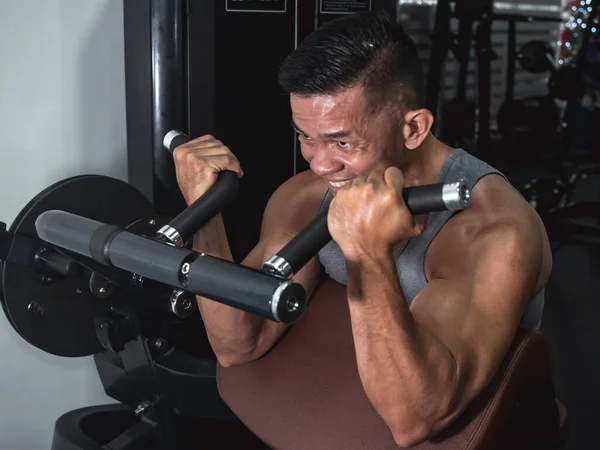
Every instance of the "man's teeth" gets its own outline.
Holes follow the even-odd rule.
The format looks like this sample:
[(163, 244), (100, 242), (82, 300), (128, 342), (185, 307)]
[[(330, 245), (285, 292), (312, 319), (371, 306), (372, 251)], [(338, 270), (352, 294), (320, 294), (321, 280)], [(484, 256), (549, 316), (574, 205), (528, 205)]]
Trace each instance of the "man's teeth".
[(348, 181), (336, 182), (329, 182), (331, 186), (335, 187), (336, 188), (340, 188), (351, 183), (351, 180), (346, 180)]

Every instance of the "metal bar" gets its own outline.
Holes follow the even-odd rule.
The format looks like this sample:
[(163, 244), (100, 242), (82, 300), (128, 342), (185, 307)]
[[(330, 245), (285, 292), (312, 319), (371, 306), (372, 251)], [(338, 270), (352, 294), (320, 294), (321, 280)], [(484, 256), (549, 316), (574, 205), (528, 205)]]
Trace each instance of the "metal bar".
[(150, 9), (151, 19), (151, 42), (153, 118), (153, 137), (152, 148), (154, 157), (155, 193), (155, 205), (159, 214), (174, 215), (185, 206), (176, 181), (173, 159), (163, 148), (163, 139), (166, 133), (175, 128), (187, 132), (186, 125), (187, 96), (185, 68), (185, 22), (183, 16), (182, 0), (152, 0)]
[(514, 95), (515, 76), (516, 54), (516, 21), (512, 20), (509, 23), (507, 39), (507, 70), (506, 87), (505, 100), (508, 101), (512, 100)]
[(128, 170), (128, 182), (146, 196), (154, 204), (154, 161), (152, 151), (152, 129), (153, 125), (152, 112), (152, 83), (150, 19), (150, 3), (146, 0), (128, 0), (123, 2), (124, 28), (125, 75), (126, 91), (127, 150)]
[(560, 23), (564, 20), (559, 16), (541, 16), (522, 14), (496, 13), (492, 13), (492, 21), (499, 21), (530, 22), (555, 22)]
[(458, 51), (459, 69), (457, 93), (457, 99), (462, 100), (466, 100), (466, 90), (471, 48), (473, 37), (472, 28), (473, 30), (473, 22), (472, 18), (466, 16), (462, 16), (459, 23), (458, 42)]
[(207, 134), (217, 135), (216, 104), (216, 78), (217, 74), (216, 61), (216, 2), (210, 1), (202, 1), (188, 0), (188, 28), (187, 39), (188, 59), (189, 105), (188, 130), (186, 134), (191, 137), (197, 137)]
[(490, 110), (491, 106), (491, 60), (492, 56), (491, 39), (491, 15), (483, 13), (476, 32), (476, 40), (478, 67), (478, 108), (479, 112), (478, 119), (478, 129), (477, 150), (479, 154), (484, 154), (490, 150), (491, 145), (490, 126), (491, 114)]
[(436, 38), (432, 40), (432, 44), (429, 62), (429, 70), (427, 82), (426, 107), (435, 115), (437, 114), (443, 68), (449, 49), (449, 41), (451, 40), (450, 25), (451, 9), (449, 0), (440, 0), (437, 6), (435, 18), (435, 22), (433, 34)]

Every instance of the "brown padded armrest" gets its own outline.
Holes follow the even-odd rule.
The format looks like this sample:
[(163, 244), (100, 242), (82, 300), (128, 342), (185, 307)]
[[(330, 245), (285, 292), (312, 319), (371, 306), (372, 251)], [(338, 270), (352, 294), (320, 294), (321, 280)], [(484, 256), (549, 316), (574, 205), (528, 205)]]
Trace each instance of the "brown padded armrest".
[(511, 347), (496, 375), (488, 387), (449, 428), (430, 441), (415, 447), (420, 450), (439, 449), (449, 450), (460, 449), (515, 449), (552, 448), (556, 439), (559, 419), (551, 373), (550, 357), (545, 337), (540, 331), (519, 329)]
[[(366, 397), (358, 374), (345, 287), (332, 280), (328, 280), (321, 285), (311, 301), (304, 316), (266, 356), (249, 364), (227, 368), (218, 366), (217, 377), (220, 392), (224, 400), (251, 431), (274, 449), (297, 450), (318, 449), (371, 450), (397, 449), (390, 431)], [(543, 434), (553, 439), (557, 421), (557, 415), (550, 373), (550, 359), (545, 340), (541, 332), (519, 330), (510, 351), (490, 385), (450, 427), (434, 439), (413, 447), (420, 450), (441, 449), (447, 450), (470, 449), (519, 448), (514, 442), (537, 442), (521, 448), (543, 448), (538, 445)]]

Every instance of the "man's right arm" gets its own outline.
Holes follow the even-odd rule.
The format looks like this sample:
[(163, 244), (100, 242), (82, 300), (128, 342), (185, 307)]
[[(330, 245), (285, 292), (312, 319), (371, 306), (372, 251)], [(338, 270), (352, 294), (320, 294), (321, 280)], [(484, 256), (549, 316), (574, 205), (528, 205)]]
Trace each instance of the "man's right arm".
[[(279, 339), (287, 329), (287, 325), (270, 321), (256, 315), (198, 296), (198, 303), (210, 343), (221, 365), (226, 367), (245, 363), (257, 359), (268, 351)], [(273, 195), (268, 203), (263, 217), (260, 241), (241, 264), (259, 270), (265, 261), (275, 254), (312, 220), (318, 211), (319, 201), (325, 193), (323, 187), (311, 173), (305, 172), (294, 177), (283, 184)], [(219, 214), (196, 234), (193, 249), (213, 256), (232, 261), (232, 256), (227, 239), (221, 215)], [(300, 270), (292, 279), (303, 285), (309, 297), (318, 283), (320, 265), (316, 256)]]

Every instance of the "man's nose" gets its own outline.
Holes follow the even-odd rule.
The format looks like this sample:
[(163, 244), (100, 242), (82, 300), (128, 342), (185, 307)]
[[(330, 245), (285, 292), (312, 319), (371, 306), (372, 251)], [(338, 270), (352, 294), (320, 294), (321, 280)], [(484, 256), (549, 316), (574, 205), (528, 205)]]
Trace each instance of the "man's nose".
[(319, 149), (315, 154), (310, 163), (310, 167), (313, 172), (317, 175), (322, 177), (334, 173), (341, 171), (343, 168), (343, 164), (335, 159), (327, 149)]

